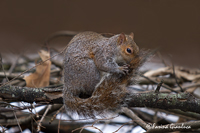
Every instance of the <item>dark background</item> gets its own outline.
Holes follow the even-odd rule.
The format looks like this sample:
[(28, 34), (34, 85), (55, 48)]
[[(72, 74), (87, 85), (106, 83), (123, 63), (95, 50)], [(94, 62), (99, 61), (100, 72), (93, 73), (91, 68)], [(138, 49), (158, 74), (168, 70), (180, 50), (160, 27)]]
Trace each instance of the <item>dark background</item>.
[[(36, 0), (32, 1), (22, 0), (0, 0), (0, 52), (7, 52), (17, 53), (24, 52), (34, 52), (42, 46), (46, 38), (51, 34), (57, 31), (63, 30), (82, 31), (92, 31), (104, 33), (117, 33), (124, 32), (128, 34), (134, 31), (136, 44), (137, 43), (140, 48), (149, 48), (153, 49), (159, 47), (162, 55), (166, 58), (170, 58), (175, 64), (180, 65), (197, 68), (200, 68), (200, 9), (200, 0), (118, 0), (109, 0), (105, 1), (101, 0), (82, 0), (77, 1), (69, 0)], [(50, 43), (53, 48), (57, 47), (62, 48), (68, 43), (69, 38), (59, 43)]]

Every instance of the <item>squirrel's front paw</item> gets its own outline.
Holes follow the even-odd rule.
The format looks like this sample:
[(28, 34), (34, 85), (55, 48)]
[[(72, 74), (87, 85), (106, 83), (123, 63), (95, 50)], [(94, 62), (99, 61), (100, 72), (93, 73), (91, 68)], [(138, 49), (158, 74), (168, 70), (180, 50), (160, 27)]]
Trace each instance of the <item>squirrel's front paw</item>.
[(124, 65), (119, 67), (120, 73), (127, 74), (129, 73), (129, 69), (130, 65), (126, 64)]

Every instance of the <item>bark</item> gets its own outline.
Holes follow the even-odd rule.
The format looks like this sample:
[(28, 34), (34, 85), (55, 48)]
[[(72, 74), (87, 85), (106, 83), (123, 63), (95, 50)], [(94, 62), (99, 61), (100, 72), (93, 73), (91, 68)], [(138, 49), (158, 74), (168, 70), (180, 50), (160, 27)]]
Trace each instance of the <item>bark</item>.
[(167, 93), (157, 93), (152, 92), (148, 93), (134, 93), (128, 94), (126, 99), (130, 99), (127, 102), (128, 106), (131, 107), (146, 107), (164, 109), (179, 109), (183, 111), (188, 111), (193, 112), (200, 113), (200, 99), (195, 98), (192, 94), (188, 93), (169, 94)]
[(52, 95), (58, 95), (57, 93), (61, 94), (62, 93), (62, 89), (50, 88), (34, 88), (24, 87), (12, 86), (6, 85), (8, 86), (4, 86), (0, 87), (0, 96), (4, 101), (15, 102), (22, 101), (30, 103), (36, 102), (36, 103), (40, 102), (55, 103), (62, 103), (62, 97), (57, 97), (54, 99), (50, 99), (52, 98), (48, 95), (52, 93)]

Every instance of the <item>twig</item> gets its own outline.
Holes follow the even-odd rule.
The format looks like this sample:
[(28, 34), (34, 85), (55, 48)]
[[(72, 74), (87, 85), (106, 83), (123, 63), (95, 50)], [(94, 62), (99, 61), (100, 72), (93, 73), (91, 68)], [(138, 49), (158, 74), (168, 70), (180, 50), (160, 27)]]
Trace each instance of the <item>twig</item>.
[[(25, 117), (19, 118), (18, 119), (19, 123), (22, 125), (26, 124), (30, 124), (32, 119), (33, 121), (34, 119), (34, 121), (37, 125), (38, 123), (35, 119), (36, 115), (31, 112), (30, 112), (31, 114), (27, 116), (27, 114), (22, 112), (22, 116), (24, 114)], [(7, 119), (6, 121), (1, 119), (0, 118), (0, 123), (5, 126), (6, 125), (13, 126), (17, 125), (17, 123), (16, 119)], [(54, 112), (54, 111), (59, 109), (60, 107), (60, 105), (54, 105), (56, 104), (52, 105), (53, 107), (47, 112), (50, 113)], [(41, 109), (38, 113), (39, 115), (43, 115), (47, 108), (48, 107)], [(27, 109), (29, 110), (28, 107)]]
[(160, 52), (158, 50), (157, 53), (162, 62), (165, 66), (166, 68), (168, 66), (164, 60)]
[(13, 78), (17, 77), (16, 79), (18, 79), (22, 80), (24, 76), (22, 75), (18, 77), (16, 76), (20, 75), (17, 73), (11, 73), (10, 76), (8, 72), (5, 72), (5, 75), (4, 72), (0, 72), (0, 77), (4, 78), (6, 74), (7, 78)]
[(179, 87), (182, 93), (183, 92), (184, 92), (182, 88), (178, 82), (177, 79), (175, 72), (174, 65), (172, 62), (173, 74), (176, 81), (176, 83)]
[(156, 91), (155, 89), (155, 93), (159, 93), (159, 91), (163, 83), (163, 81), (161, 81), (157, 86)]
[(80, 133), (86, 128), (90, 127), (98, 130), (102, 133), (103, 133), (100, 129), (92, 125), (93, 126), (86, 126), (74, 129), (74, 130), (71, 131), (74, 132), (78, 130), (80, 130)]
[[(200, 87), (200, 83), (196, 83), (194, 84), (186, 85), (181, 88), (185, 91), (190, 88), (195, 87)], [(164, 93), (171, 92), (169, 90), (161, 90), (160, 92)], [(174, 90), (179, 91), (181, 89), (178, 87), (176, 88), (174, 88)]]
[[(2, 129), (2, 133), (6, 133), (4, 132), (8, 129), (4, 128), (0, 123), (1, 130)], [(1, 133), (1, 131), (0, 132)]]
[(22, 130), (17, 117), (15, 111), (13, 111), (14, 114), (19, 128), (21, 132), (22, 133)]
[[(2, 56), (0, 52), (0, 61), (1, 67), (8, 82), (9, 82), (9, 80), (5, 72), (3, 65)], [(3, 80), (2, 84), (4, 82)]]
[(139, 125), (144, 129), (147, 130), (146, 124), (147, 125), (142, 119), (141, 119), (136, 115), (129, 109), (125, 107), (121, 109), (123, 110), (122, 111), (128, 116), (135, 122)]
[[(0, 111), (1, 113), (4, 112), (10, 112), (18, 110), (19, 112), (19, 110), (23, 110), (29, 108), (34, 108), (32, 106), (28, 106), (27, 108), (27, 106), (23, 107), (20, 107), (8, 104), (8, 105), (12, 107), (13, 108), (8, 108), (0, 107)], [(36, 106), (36, 107), (41, 106), (43, 105), (39, 104), (37, 105)], [(1, 102), (0, 102), (1, 105), (3, 103)], [(29, 111), (30, 111), (30, 110), (29, 109)]]
[[(21, 53), (17, 58), (12, 64), (9, 70), (8, 71), (7, 79), (9, 82), (8, 77), (8, 75), (9, 77), (12, 73), (17, 64), (18, 61), (21, 55)], [(4, 80), (3, 78), (3, 83), (6, 82), (5, 78)]]
[(61, 110), (64, 109), (64, 104), (53, 116), (49, 122), (50, 125), (54, 119), (55, 119), (58, 114), (58, 112), (59, 114)]
[(193, 120), (200, 120), (200, 114), (192, 112), (185, 112), (178, 109), (170, 109), (168, 110), (160, 110), (163, 112), (168, 112), (166, 113), (174, 114), (183, 118)]
[[(172, 89), (171, 88), (164, 84), (163, 87), (173, 92), (179, 93), (178, 92)], [(159, 83), (143, 75), (140, 75), (140, 76), (145, 78), (149, 80), (154, 83), (158, 84)]]
[(13, 71), (17, 64), (20, 57), (21, 57), (21, 53), (20, 55), (18, 55), (17, 59), (13, 62), (8, 72), (10, 76), (11, 73), (12, 74)]
[(82, 132), (82, 130), (88, 127), (91, 127), (96, 129), (103, 133), (100, 129), (94, 126), (94, 124), (95, 124), (101, 120), (110, 120), (115, 118), (119, 116), (118, 114), (117, 116), (116, 116), (109, 118), (102, 119), (98, 119), (93, 122), (91, 126), (86, 126), (74, 129), (72, 132), (76, 131), (80, 129), (81, 129), (80, 132)]
[[(128, 123), (125, 123), (116, 130), (117, 131), (115, 131), (111, 133), (116, 133), (117, 132), (125, 125), (131, 122), (126, 122)], [(130, 121), (133, 122), (135, 120)]]
[(33, 104), (31, 104), (35, 112), (36, 116), (36, 118), (39, 118), (39, 114), (36, 112), (35, 105)]
[[(149, 79), (142, 77), (141, 76), (138, 80), (139, 84), (142, 85), (157, 84), (149, 80), (150, 79), (154, 81), (163, 81), (164, 84), (168, 85), (172, 85), (176, 84), (176, 82), (174, 78), (162, 77), (148, 77)], [(178, 82), (180, 82), (182, 81), (178, 79)]]
[(53, 105), (48, 105), (48, 106), (41, 119), (38, 124), (37, 128), (37, 132), (41, 131), (40, 126), (41, 128), (41, 124), (44, 118), (48, 112), (49, 110), (52, 106)]
[(45, 45), (48, 45), (51, 40), (57, 37), (64, 36), (73, 36), (79, 33), (80, 32), (72, 31), (58, 31), (54, 33), (49, 36), (45, 41)]
[[(61, 114), (58, 125), (58, 133), (59, 133), (60, 129), (60, 123), (62, 116), (63, 113), (61, 113)], [(63, 108), (65, 106), (60, 107)], [(60, 110), (60, 109), (59, 108), (59, 110)]]
[[(33, 111), (29, 109), (31, 108), (29, 108), (22, 102), (21, 102), (23, 105), (24, 106), (28, 109), (31, 114), (28, 118), (27, 121), (29, 121), (34, 120), (37, 124), (37, 122), (34, 117), (32, 112)], [(42, 111), (41, 109), (40, 113)], [(35, 114), (35, 116), (36, 116), (36, 115)], [(31, 118), (32, 118), (32, 119), (31, 120)], [(23, 120), (22, 119), (22, 121), (23, 121)]]
[(138, 114), (138, 118), (139, 117), (145, 121), (152, 121), (152, 117), (153, 119), (152, 115), (148, 114), (147, 112), (143, 112), (143, 111), (139, 109), (131, 108), (131, 109), (137, 116)]

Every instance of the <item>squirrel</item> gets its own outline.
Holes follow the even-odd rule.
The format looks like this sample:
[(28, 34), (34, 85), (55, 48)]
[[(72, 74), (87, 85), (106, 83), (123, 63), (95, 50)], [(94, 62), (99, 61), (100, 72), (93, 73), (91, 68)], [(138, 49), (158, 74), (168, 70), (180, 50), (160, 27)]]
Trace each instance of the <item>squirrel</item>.
[(127, 86), (133, 83), (137, 80), (136, 77), (138, 74), (138, 70), (142, 64), (146, 61), (147, 57), (152, 54), (147, 51), (140, 50), (134, 41), (134, 34), (126, 35), (123, 33), (111, 36), (111, 34), (100, 34), (93, 32), (81, 32), (81, 33), (69, 31), (58, 31), (45, 40), (46, 46), (49, 42), (49, 41), (56, 37), (65, 36), (74, 36), (65, 48), (64, 55), (63, 66), (64, 72), (63, 76), (64, 80), (63, 93), (63, 100), (65, 107), (66, 111), (71, 114), (76, 113), (81, 116), (89, 118), (96, 118), (96, 116), (104, 116), (110, 111), (115, 111), (128, 106), (128, 102), (129, 100), (128, 95), (131, 93)]
[(63, 68), (64, 70), (64, 79), (63, 100), (65, 108), (68, 113), (76, 113), (80, 116), (95, 118), (96, 115), (100, 116), (104, 116), (107, 112), (112, 110), (116, 110), (125, 105), (127, 91), (126, 87), (131, 80), (134, 75), (136, 75), (138, 68), (145, 62), (144, 53), (140, 52), (139, 48), (134, 41), (134, 34), (126, 35), (123, 33), (115, 35), (109, 38), (97, 33), (87, 31), (89, 32), (82, 32), (74, 36), (67, 46), (66, 50), (64, 52)]

